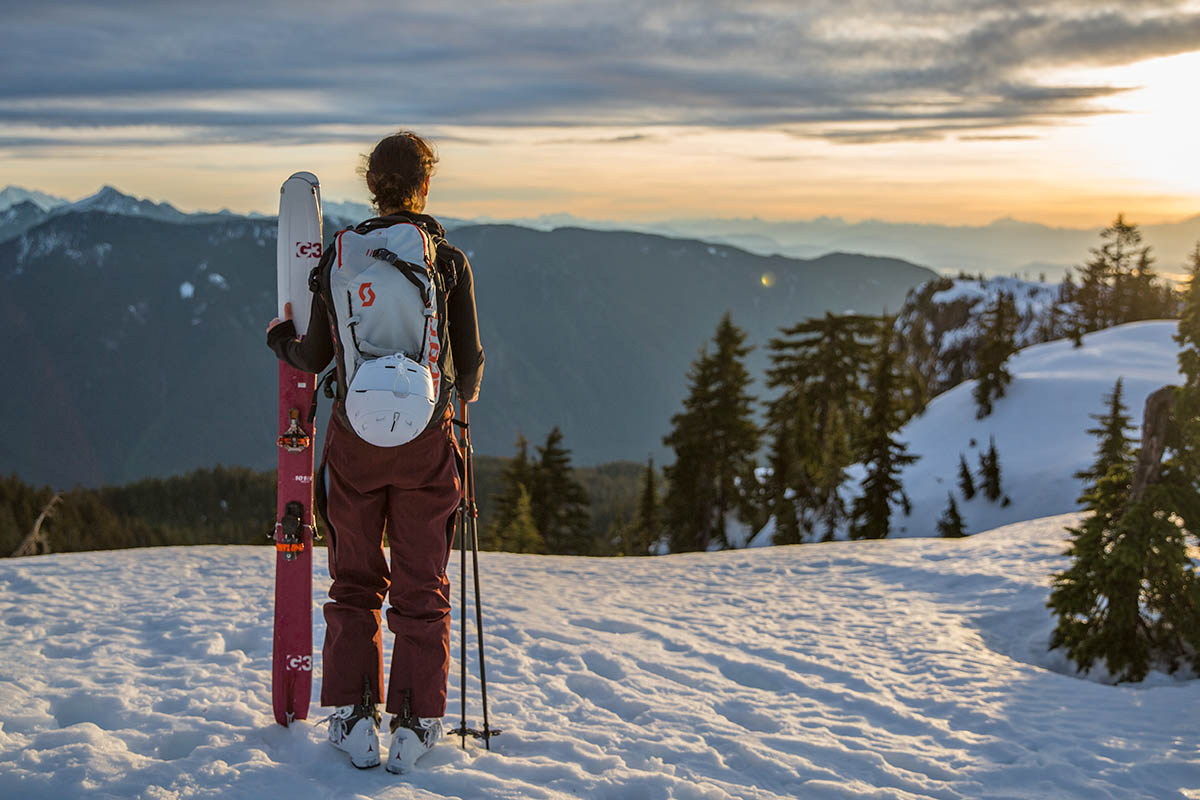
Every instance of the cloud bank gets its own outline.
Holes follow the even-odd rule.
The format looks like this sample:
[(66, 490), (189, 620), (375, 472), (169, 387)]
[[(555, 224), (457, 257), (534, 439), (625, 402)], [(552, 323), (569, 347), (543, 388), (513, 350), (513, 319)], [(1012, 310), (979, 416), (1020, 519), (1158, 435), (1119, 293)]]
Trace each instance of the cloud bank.
[(1200, 49), (1200, 8), (1194, 0), (1056, 0), (1022, 4), (1004, 0), (897, 0), (668, 2), (528, 0), (492, 3), (448, 2), (441, 5), (352, 1), (337, 4), (276, 0), (179, 4), (137, 0), (38, 2), (6, 2), (13, 25), (0, 59), (0, 147), (10, 150), (84, 142), (150, 146), (159, 143), (359, 141), (364, 128), (403, 126), (526, 127), (658, 126), (763, 127), (850, 143), (939, 137), (1021, 135), (1016, 128), (1048, 125), (1104, 111), (1104, 100), (1129, 87), (1060, 85), (1046, 78), (1057, 68), (1118, 65)]

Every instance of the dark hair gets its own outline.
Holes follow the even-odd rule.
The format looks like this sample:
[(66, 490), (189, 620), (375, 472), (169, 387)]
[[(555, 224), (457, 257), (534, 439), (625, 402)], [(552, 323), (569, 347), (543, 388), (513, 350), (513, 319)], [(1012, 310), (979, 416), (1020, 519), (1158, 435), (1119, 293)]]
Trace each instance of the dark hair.
[(431, 145), (415, 133), (408, 131), (401, 131), (384, 138), (378, 143), (369, 156), (364, 156), (360, 171), (364, 176), (375, 205), (381, 213), (398, 210), (421, 211), (423, 207), (422, 186), (425, 180), (433, 174), (438, 158)]

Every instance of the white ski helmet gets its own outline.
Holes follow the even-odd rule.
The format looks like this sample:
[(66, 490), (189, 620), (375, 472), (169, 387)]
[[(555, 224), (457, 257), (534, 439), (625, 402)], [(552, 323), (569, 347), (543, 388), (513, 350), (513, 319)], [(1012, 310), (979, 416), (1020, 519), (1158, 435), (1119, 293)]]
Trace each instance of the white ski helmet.
[(428, 368), (401, 353), (365, 361), (357, 369), (346, 394), (345, 410), (348, 420), (355, 431), (365, 441), (380, 447), (391, 447), (406, 443), (417, 437), (427, 426), (436, 404), (432, 376)]

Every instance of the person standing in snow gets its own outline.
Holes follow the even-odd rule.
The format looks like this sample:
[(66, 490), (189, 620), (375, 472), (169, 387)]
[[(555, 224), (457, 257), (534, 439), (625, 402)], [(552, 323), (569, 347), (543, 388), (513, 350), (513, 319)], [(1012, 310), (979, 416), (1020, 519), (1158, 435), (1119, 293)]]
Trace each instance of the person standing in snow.
[[(316, 502), (328, 529), (328, 558), (332, 583), (326, 605), (321, 706), (333, 706), (328, 739), (362, 769), (380, 764), (378, 703), (384, 698), (381, 611), (384, 595), (389, 595), (388, 626), (395, 636), (386, 700), (392, 734), (387, 769), (402, 773), (441, 738), (450, 658), (450, 588), (446, 573), (462, 486), (462, 457), (452, 432), (451, 386), (469, 403), (477, 399), (485, 359), (479, 337), (471, 268), (464, 253), (446, 242), (444, 228), (424, 210), (437, 157), (428, 143), (412, 132), (399, 132), (380, 141), (364, 162), (365, 180), (384, 223), (413, 223), (423, 228), (436, 246), (436, 270), (448, 277), (443, 318), (446, 328), (437, 362), (442, 386), (432, 419), (416, 438), (400, 446), (378, 447), (358, 437), (346, 419), (342, 386), (330, 420), (315, 488)], [(338, 323), (319, 290), (314, 292), (308, 334), (299, 339), (288, 310), (268, 325), (268, 345), (280, 359), (306, 372), (319, 373), (334, 359)], [(385, 528), (391, 557), (390, 568), (382, 547)]]

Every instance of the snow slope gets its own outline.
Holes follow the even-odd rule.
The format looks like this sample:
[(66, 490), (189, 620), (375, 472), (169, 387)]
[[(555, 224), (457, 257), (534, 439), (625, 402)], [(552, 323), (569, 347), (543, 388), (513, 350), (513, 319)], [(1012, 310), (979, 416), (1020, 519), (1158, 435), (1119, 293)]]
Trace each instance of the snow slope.
[[(904, 470), (900, 477), (914, 507), (911, 517), (894, 517), (892, 536), (935, 536), (936, 522), (947, 505), (947, 493), (953, 490), (968, 529), (972, 533), (1019, 521), (1073, 511), (1083, 486), (1072, 474), (1093, 464), (1098, 441), (1085, 431), (1097, 425), (1088, 415), (1104, 413), (1103, 396), (1111, 391), (1118, 376), (1123, 378), (1123, 397), (1139, 436), (1145, 397), (1162, 386), (1182, 382), (1177, 363), (1178, 345), (1171, 340), (1178, 327), (1175, 321), (1154, 321), (1129, 324), (1085, 335), (1083, 348), (1074, 348), (1070, 341), (1056, 341), (1027, 347), (1014, 356), (1009, 365), (1013, 378), (1004, 397), (995, 401), (992, 415), (977, 421), (972, 379), (934, 398), (922, 415), (909, 422), (897, 435), (920, 460)], [(966, 502), (958, 486), (959, 454), (964, 454), (971, 469), (978, 474), (980, 453), (988, 449), (990, 437), (994, 437), (1000, 461), (1003, 491), (1012, 499), (1007, 508), (978, 495)]]
[[(1061, 658), (1043, 653), (1051, 622), (1044, 607), (1049, 573), (1063, 566), (1063, 517), (1029, 522), (961, 540), (919, 539), (835, 543), (635, 559), (593, 559), (484, 553), (483, 562), (493, 724), (505, 729), (489, 754), (476, 743), (443, 743), (408, 777), (352, 769), (312, 723), (324, 713), (314, 705), (308, 721), (285, 730), (272, 722), (269, 693), (273, 550), (250, 547), (163, 548), (0, 560), (0, 796), (4, 798), (542, 798), (816, 798), (1200, 798), (1200, 682), (1155, 675), (1146, 685), (1116, 687), (1064, 675)], [(314, 602), (321, 602), (329, 580), (322, 566), (315, 577)], [(450, 697), (450, 719), (457, 717), (457, 665)], [(470, 722), (479, 724), (474, 684)]]

